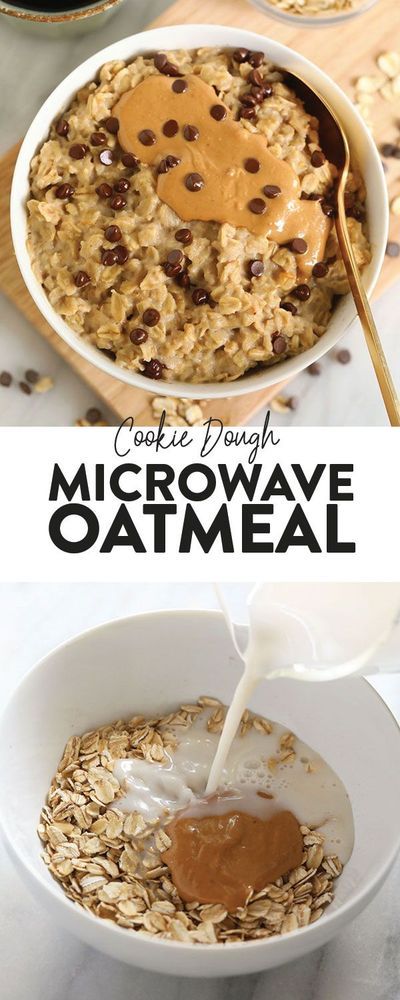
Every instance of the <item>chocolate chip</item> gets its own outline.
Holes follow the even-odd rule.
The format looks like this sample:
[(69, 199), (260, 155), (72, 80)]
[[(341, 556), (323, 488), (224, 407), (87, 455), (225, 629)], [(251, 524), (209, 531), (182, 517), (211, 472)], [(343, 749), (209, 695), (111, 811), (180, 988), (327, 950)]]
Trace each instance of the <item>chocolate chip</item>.
[(247, 158), (244, 162), (244, 166), (246, 171), (252, 174), (254, 174), (258, 172), (260, 168), (260, 162), (256, 158)]
[(256, 97), (250, 92), (246, 92), (241, 95), (239, 99), (241, 104), (247, 107), (255, 108), (258, 102)]
[(291, 294), (301, 301), (306, 301), (310, 298), (311, 292), (309, 286), (306, 284), (300, 284), (294, 288)]
[(397, 258), (400, 254), (400, 244), (394, 241), (388, 241), (386, 248), (386, 256), (393, 258)]
[(258, 69), (252, 69), (249, 74), (247, 78), (248, 82), (258, 87), (263, 84), (263, 77), (261, 73)]
[(91, 134), (91, 138), (90, 140), (92, 145), (96, 147), (105, 145), (107, 141), (107, 137), (105, 133), (101, 132), (95, 132)]
[[(172, 137), (176, 135), (179, 129), (178, 121), (171, 119), (165, 122), (162, 128), (163, 134), (168, 137)], [(150, 143), (145, 143), (148, 144)]]
[(333, 205), (332, 205), (328, 202), (322, 201), (321, 203), (321, 207), (324, 214), (328, 217), (334, 217), (335, 213), (335, 209)]
[(96, 407), (92, 407), (87, 410), (85, 417), (88, 423), (92, 425), (97, 424), (101, 420), (102, 416), (101, 411)]
[(133, 154), (128, 152), (124, 152), (121, 156), (121, 161), (123, 165), (127, 168), (132, 169), (136, 171), (140, 168), (140, 161)]
[(119, 194), (115, 194), (110, 201), (110, 205), (113, 210), (117, 211), (121, 210), (126, 207), (127, 203), (126, 199), (123, 195)]
[(156, 68), (160, 71), (161, 71), (164, 66), (168, 63), (168, 59), (166, 55), (164, 53), (158, 52), (154, 57), (154, 64)]
[(216, 104), (211, 107), (210, 111), (210, 115), (212, 116), (214, 120), (219, 121), (224, 120), (227, 116), (227, 109), (222, 104)]
[(244, 107), (244, 106), (240, 109), (239, 113), (239, 117), (246, 120), (251, 120), (255, 118), (256, 116), (256, 112), (254, 107)]
[(4, 387), (8, 387), (11, 385), (12, 381), (12, 375), (7, 371), (2, 371), (0, 375), (0, 384)]
[(381, 152), (384, 157), (389, 158), (394, 156), (396, 150), (396, 146), (394, 144), (390, 143), (384, 143), (381, 147)]
[(267, 207), (265, 201), (260, 198), (254, 198), (248, 203), (248, 207), (250, 211), (254, 214), (261, 215), (265, 213)]
[(114, 243), (120, 241), (122, 238), (122, 233), (120, 229), (117, 225), (109, 225), (105, 230), (105, 236), (108, 241)]
[(248, 61), (249, 50), (245, 48), (239, 48), (234, 50), (232, 55), (233, 59), (236, 63), (241, 64)]
[(196, 288), (192, 293), (192, 300), (195, 305), (199, 306), (207, 303), (209, 298), (209, 294), (206, 289), (202, 288)]
[(185, 245), (191, 244), (193, 240), (192, 234), (190, 230), (186, 228), (182, 228), (175, 232), (175, 239), (179, 242)]
[(277, 185), (270, 185), (272, 184), (263, 186), (263, 192), (266, 197), (270, 199), (276, 198), (281, 192), (281, 188)]
[(308, 248), (308, 244), (304, 239), (300, 238), (294, 238), (289, 245), (289, 249), (295, 254), (303, 254), (307, 252)]
[(96, 188), (96, 192), (101, 199), (107, 199), (111, 197), (113, 193), (112, 187), (106, 183), (102, 183)]
[(38, 382), (40, 377), (38, 372), (37, 371), (32, 369), (28, 369), (25, 373), (25, 378), (27, 382), (33, 385), (37, 383)]
[(101, 255), (101, 263), (105, 266), (112, 266), (118, 262), (117, 248), (111, 248), (113, 249), (102, 250)]
[(114, 162), (116, 157), (114, 151), (108, 148), (106, 148), (100, 152), (99, 156), (99, 160), (103, 166), (110, 166)]
[(268, 98), (272, 96), (273, 94), (273, 86), (269, 81), (265, 81), (262, 86), (264, 98)]
[(259, 87), (253, 85), (251, 88), (251, 95), (255, 100), (257, 104), (259, 104), (263, 102), (264, 98), (264, 92), (263, 88)]
[(82, 143), (78, 143), (71, 146), (69, 150), (69, 155), (72, 159), (79, 160), (83, 159), (88, 151), (88, 146)]
[(177, 249), (169, 252), (167, 258), (168, 263), (175, 265), (183, 262), (184, 256), (183, 252)]
[(114, 248), (117, 255), (117, 262), (122, 265), (126, 263), (130, 256), (128, 248), (124, 245), (120, 244), (122, 245), (118, 245)]
[(249, 261), (249, 265), (248, 265), (250, 276), (254, 277), (258, 277), (262, 275), (264, 271), (264, 264), (261, 260), (255, 259)]
[(160, 313), (154, 308), (147, 308), (143, 313), (143, 321), (146, 325), (151, 327), (156, 325), (160, 319)]
[(66, 119), (60, 118), (56, 124), (55, 129), (57, 134), (62, 137), (67, 137), (69, 130), (69, 124)]
[(328, 273), (328, 269), (329, 271), (328, 265), (323, 262), (317, 262), (312, 269), (312, 273), (315, 278), (320, 278), (325, 277)]
[(20, 382), (19, 383), (19, 387), (24, 394), (29, 395), (33, 392), (30, 386), (26, 382), (22, 381)]
[(188, 85), (186, 80), (182, 79), (175, 79), (172, 85), (172, 91), (176, 93), (181, 93), (185, 92), (188, 88)]
[(394, 149), (393, 154), (392, 154), (395, 159), (400, 159), (400, 147), (398, 146), (397, 145)]
[(108, 132), (114, 135), (118, 133), (119, 127), (119, 119), (113, 116), (111, 116), (104, 120), (104, 125)]
[(320, 375), (322, 370), (319, 362), (315, 362), (308, 366), (307, 371), (309, 375), (314, 376), (318, 376)]
[(99, 348), (99, 349), (109, 360), (114, 361), (116, 360), (116, 354), (113, 350), (106, 348)]
[(114, 185), (114, 190), (118, 193), (123, 193), (127, 192), (130, 188), (130, 181), (126, 178), (120, 178)]
[(344, 365), (349, 363), (351, 360), (351, 354), (349, 350), (345, 348), (339, 349), (336, 355), (336, 359), (339, 363)]
[(160, 68), (160, 72), (164, 75), (172, 77), (182, 77), (183, 75), (179, 69), (173, 64), (168, 61)]
[(145, 342), (148, 338), (148, 334), (143, 328), (137, 327), (132, 330), (129, 335), (131, 341), (134, 345), (138, 345)]
[(202, 189), (205, 183), (204, 180), (200, 174), (196, 172), (194, 172), (187, 175), (185, 179), (185, 185), (188, 190), (192, 192), (196, 192)]
[(173, 264), (166, 262), (163, 266), (164, 271), (167, 277), (171, 278), (175, 278), (182, 273), (182, 267), (180, 263)]
[(272, 350), (275, 355), (279, 355), (284, 353), (287, 347), (287, 341), (285, 335), (277, 334), (272, 336)]
[(90, 278), (86, 271), (81, 270), (76, 273), (74, 280), (76, 287), (81, 288), (90, 283)]
[(321, 167), (326, 161), (326, 158), (322, 150), (316, 149), (311, 155), (311, 165), (317, 168)]
[(172, 155), (168, 155), (167, 157), (160, 161), (158, 168), (158, 173), (163, 174), (167, 173), (170, 169), (176, 166), (182, 161), (178, 158)]
[(157, 380), (162, 377), (162, 371), (165, 366), (157, 359), (152, 359), (149, 361), (143, 361), (142, 363), (144, 367), (142, 374), (146, 377)]
[(65, 183), (60, 185), (56, 188), (55, 195), (59, 199), (68, 199), (73, 196), (75, 190), (73, 186), (69, 183)]
[(155, 144), (157, 140), (156, 141), (156, 136), (154, 132), (150, 129), (145, 129), (140, 131), (138, 137), (140, 142), (145, 146), (151, 146)]
[(194, 125), (188, 124), (184, 126), (183, 133), (185, 139), (190, 142), (195, 141), (199, 138), (199, 129)]
[(294, 304), (289, 301), (281, 301), (280, 304), (280, 308), (291, 313), (294, 317), (297, 313), (297, 308)]
[(263, 64), (264, 60), (264, 53), (260, 51), (251, 51), (249, 55), (249, 61), (253, 68), (259, 68)]

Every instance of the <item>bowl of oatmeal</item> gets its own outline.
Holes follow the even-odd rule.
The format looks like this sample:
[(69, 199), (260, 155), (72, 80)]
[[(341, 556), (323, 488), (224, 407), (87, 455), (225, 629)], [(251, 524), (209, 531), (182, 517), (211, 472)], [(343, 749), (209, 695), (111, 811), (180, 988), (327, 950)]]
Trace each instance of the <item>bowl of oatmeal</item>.
[(334, 26), (357, 17), (371, 9), (380, 0), (252, 0), (253, 4), (264, 12), (293, 25), (307, 27), (313, 27)]
[[(195, 837), (202, 839), (201, 816), (190, 795), (201, 791), (242, 666), (233, 648), (220, 612), (179, 611), (142, 614), (100, 626), (69, 640), (47, 656), (21, 681), (1, 719), (0, 818), (8, 850), (27, 886), (61, 926), (89, 945), (113, 957), (152, 971), (201, 977), (243, 974), (267, 969), (299, 957), (328, 941), (366, 906), (392, 868), (399, 845), (400, 813), (399, 774), (387, 765), (399, 752), (399, 729), (385, 705), (366, 681), (360, 678), (310, 685), (281, 679), (263, 683), (250, 703), (236, 738), (225, 788), (252, 780), (254, 791), (263, 791), (257, 806), (268, 811), (278, 801), (297, 816), (297, 829), (286, 815), (284, 844), (289, 872), (276, 876), (276, 871), (262, 872), (254, 894), (231, 898), (225, 892), (239, 889), (232, 842), (221, 856), (221, 842), (213, 843), (223, 884), (204, 884), (204, 871), (193, 871), (193, 854), (187, 865), (186, 827), (176, 830), (176, 803), (190, 814)], [(188, 871), (201, 883), (186, 885)], [(160, 807), (171, 824), (160, 823)]]
[(83, 63), (53, 92), (36, 117), (23, 142), (15, 170), (11, 201), (12, 232), (19, 266), (35, 302), (57, 333), (87, 360), (131, 385), (189, 398), (230, 396), (265, 387), (300, 370), (333, 346), (355, 316), (336, 240), (332, 207), (335, 170), (319, 147), (318, 122), (307, 114), (278, 67), (300, 73), (331, 101), (346, 127), (352, 150), (352, 171), (347, 194), (349, 229), (368, 292), (372, 291), (380, 269), (387, 237), (387, 196), (380, 159), (370, 134), (347, 98), (323, 72), (292, 50), (261, 36), (231, 28), (193, 25), (156, 29), (116, 43)]

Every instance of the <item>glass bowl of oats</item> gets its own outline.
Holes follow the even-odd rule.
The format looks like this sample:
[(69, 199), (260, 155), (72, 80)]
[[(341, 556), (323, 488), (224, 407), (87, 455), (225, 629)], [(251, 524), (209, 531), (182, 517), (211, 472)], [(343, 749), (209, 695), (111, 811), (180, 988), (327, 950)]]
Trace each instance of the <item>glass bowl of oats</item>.
[(359, 16), (368, 11), (377, 4), (380, 0), (251, 0), (255, 7), (278, 19), (299, 27), (313, 27), (334, 26)]
[[(183, 766), (194, 729), (197, 746), (193, 759), (207, 768), (207, 741), (218, 740), (225, 705), (229, 704), (242, 670), (220, 613), (194, 610), (147, 613), (105, 624), (72, 638), (45, 657), (21, 682), (1, 717), (0, 819), (9, 852), (25, 883), (61, 927), (97, 950), (144, 969), (177, 975), (220, 976), (258, 972), (302, 956), (327, 942), (366, 906), (392, 868), (399, 845), (400, 815), (400, 774), (387, 763), (399, 758), (399, 728), (385, 705), (366, 681), (357, 677), (324, 685), (276, 680), (262, 684), (242, 721), (236, 756), (242, 767), (254, 770), (255, 736), (270, 780), (289, 787), (298, 769), (303, 780), (318, 781), (322, 758), (336, 773), (348, 796), (347, 808), (354, 817), (355, 839), (344, 867), (327, 852), (316, 827), (328, 817), (313, 815), (304, 802), (301, 852), (302, 863), (288, 878), (273, 879), (247, 907), (184, 901), (174, 887), (174, 861), (168, 854), (171, 838), (148, 811), (148, 789), (152, 786), (159, 804), (167, 796), (169, 809), (190, 780)], [(180, 755), (181, 780), (169, 769), (162, 785), (159, 774), (168, 756)], [(129, 786), (127, 766), (136, 768), (136, 787)], [(338, 827), (332, 855), (341, 854), (341, 835)]]
[(80, 355), (126, 383), (155, 393), (192, 398), (230, 397), (271, 385), (301, 370), (335, 345), (355, 316), (355, 306), (349, 293), (334, 228), (334, 169), (319, 147), (317, 120), (311, 118), (285, 82), (283, 70), (293, 68), (327, 97), (346, 127), (352, 151), (352, 170), (348, 193), (348, 218), (355, 250), (368, 292), (374, 288), (386, 248), (388, 211), (385, 181), (379, 155), (369, 132), (346, 96), (322, 71), (288, 47), (256, 34), (222, 26), (187, 25), (156, 29), (118, 42), (83, 63), (59, 85), (38, 113), (23, 142), (15, 170), (11, 200), (11, 220), (15, 250), (24, 279), (39, 309), (58, 334)]

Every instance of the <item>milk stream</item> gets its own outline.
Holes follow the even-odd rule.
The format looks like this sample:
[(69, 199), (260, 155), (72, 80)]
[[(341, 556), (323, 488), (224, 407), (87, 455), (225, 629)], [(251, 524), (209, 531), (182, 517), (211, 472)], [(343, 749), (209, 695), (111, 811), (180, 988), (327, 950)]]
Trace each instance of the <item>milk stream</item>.
[(315, 584), (280, 583), (259, 585), (251, 592), (248, 602), (249, 637), (247, 646), (243, 654), (237, 643), (233, 624), (222, 592), (217, 591), (226, 621), (237, 650), (244, 663), (244, 672), (235, 690), (208, 778), (206, 793), (213, 794), (220, 786), (222, 773), (242, 715), (256, 686), (264, 679), (276, 677), (289, 677), (306, 681), (326, 681), (360, 673), (390, 634), (400, 610), (400, 584), (373, 584), (331, 583)]

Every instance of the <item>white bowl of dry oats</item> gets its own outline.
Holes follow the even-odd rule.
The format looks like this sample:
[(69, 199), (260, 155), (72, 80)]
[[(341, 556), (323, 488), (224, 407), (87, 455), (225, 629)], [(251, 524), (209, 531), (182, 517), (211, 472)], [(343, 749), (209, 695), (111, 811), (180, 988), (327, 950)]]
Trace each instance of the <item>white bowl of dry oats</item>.
[[(181, 903), (158, 853), (141, 870), (142, 852), (155, 850), (140, 812), (124, 812), (114, 768), (123, 757), (140, 758), (147, 768), (160, 768), (165, 750), (185, 739), (204, 711), (209, 719), (202, 740), (221, 730), (222, 704), (229, 702), (242, 670), (220, 613), (204, 611), (151, 612), (113, 621), (72, 638), (45, 657), (19, 684), (1, 719), (0, 819), (9, 852), (28, 888), (60, 925), (89, 945), (117, 959), (157, 972), (205, 977), (251, 973), (285, 963), (326, 943), (366, 906), (390, 872), (400, 845), (400, 774), (391, 762), (398, 759), (400, 735), (393, 716), (369, 684), (359, 677), (322, 685), (284, 680), (265, 681), (251, 702), (238, 739), (246, 740), (248, 727), (257, 729), (258, 739), (273, 740), (277, 719), (287, 732), (275, 757), (267, 763), (271, 771), (304, 765), (312, 778), (314, 754), (321, 755), (344, 783), (353, 813), (355, 832), (354, 847), (342, 870), (337, 858), (324, 856), (314, 830), (301, 827), (305, 841), (304, 865), (288, 880), (281, 879), (258, 894), (256, 902), (229, 915), (220, 907)], [(306, 757), (299, 751), (299, 738), (315, 748)]]
[(263, 388), (300, 371), (336, 344), (356, 315), (347, 286), (333, 223), (335, 170), (319, 147), (318, 127), (285, 82), (283, 69), (297, 72), (331, 101), (347, 130), (352, 152), (352, 169), (347, 196), (349, 227), (368, 293), (372, 292), (381, 268), (387, 239), (388, 213), (386, 187), (380, 158), (370, 133), (347, 97), (323, 71), (289, 48), (253, 33), (215, 25), (185, 25), (152, 30), (115, 43), (81, 64), (50, 95), (27, 132), (16, 164), (11, 199), (11, 222), (16, 255), (25, 282), (40, 311), (56, 332), (86, 360), (128, 384), (163, 394), (196, 398), (232, 396)]
[(336, 26), (340, 23), (357, 17), (371, 9), (380, 0), (252, 0), (253, 4), (264, 12), (298, 27), (311, 27)]

